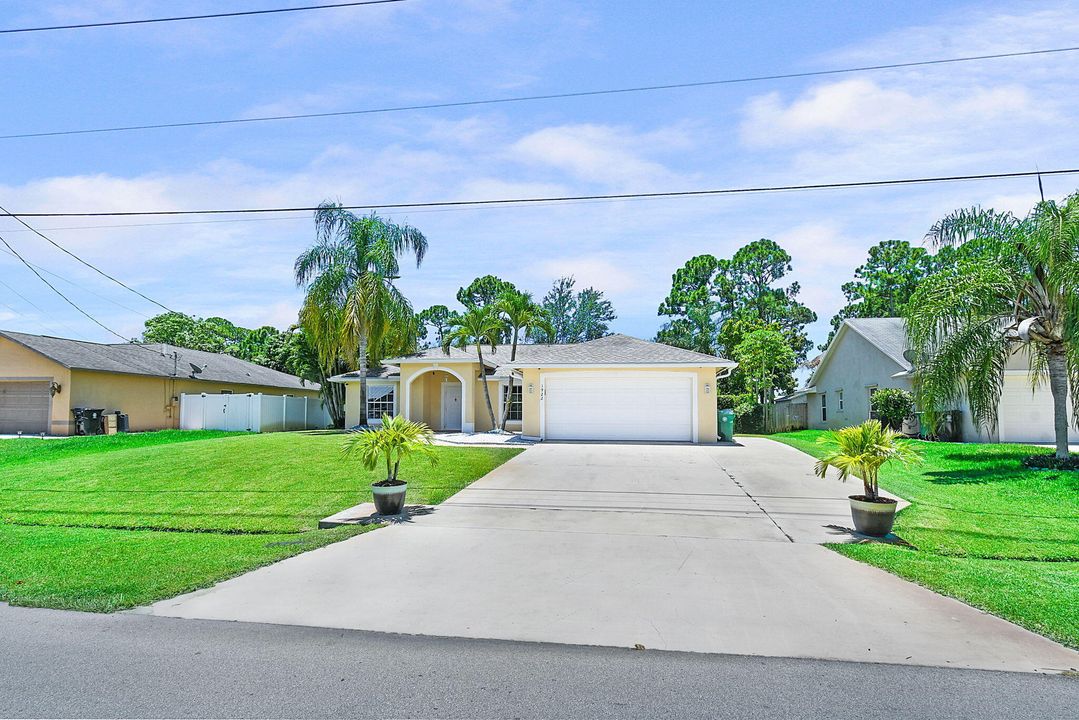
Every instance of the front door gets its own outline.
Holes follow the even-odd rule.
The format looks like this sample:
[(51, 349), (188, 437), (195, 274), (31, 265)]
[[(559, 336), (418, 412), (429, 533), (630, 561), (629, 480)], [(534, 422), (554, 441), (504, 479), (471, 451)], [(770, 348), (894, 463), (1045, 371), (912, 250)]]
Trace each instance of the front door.
[(462, 429), (461, 418), (462, 386), (458, 382), (446, 382), (441, 385), (441, 421), (442, 429), (459, 431)]

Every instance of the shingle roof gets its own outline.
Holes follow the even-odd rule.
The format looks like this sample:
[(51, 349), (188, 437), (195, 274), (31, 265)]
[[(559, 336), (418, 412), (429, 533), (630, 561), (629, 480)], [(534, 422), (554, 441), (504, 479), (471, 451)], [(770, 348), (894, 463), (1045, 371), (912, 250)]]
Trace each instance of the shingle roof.
[[(590, 341), (571, 344), (519, 344), (513, 366), (535, 366), (611, 364), (638, 364), (642, 365), (687, 364), (727, 366), (735, 363), (718, 357), (618, 334)], [(476, 350), (472, 346), (466, 350), (451, 347), (449, 355), (440, 348), (428, 349), (412, 355), (386, 360), (389, 364), (422, 361), (478, 360)], [(511, 345), (503, 344), (492, 349), (486, 346), (482, 348), (485, 365), (497, 367), (509, 364)]]
[[(368, 370), (367, 377), (369, 380), (380, 379), (399, 379), (400, 369), (393, 366), (384, 365), (379, 368), (372, 368)], [(337, 382), (343, 382), (361, 378), (359, 371), (357, 370), (336, 375), (328, 379)]]
[[(163, 344), (103, 344), (0, 330), (0, 335), (26, 347), (70, 369), (76, 369), (160, 377), (176, 377), (216, 382), (257, 385), (280, 389), (319, 389), (319, 384), (307, 382), (298, 377), (248, 362), (229, 355), (205, 352)], [(192, 363), (202, 369), (202, 373), (194, 374)]]
[(860, 318), (858, 319), (848, 319), (844, 322), (853, 330), (862, 336), (907, 371), (912, 370), (912, 364), (903, 355), (909, 349), (905, 325), (903, 318)]

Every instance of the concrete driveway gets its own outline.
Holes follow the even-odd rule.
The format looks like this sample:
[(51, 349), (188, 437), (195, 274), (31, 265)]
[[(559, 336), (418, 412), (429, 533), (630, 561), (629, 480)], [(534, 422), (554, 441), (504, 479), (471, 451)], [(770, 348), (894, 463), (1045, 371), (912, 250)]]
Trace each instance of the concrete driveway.
[(741, 654), (817, 658), (1024, 671), (1058, 671), (1079, 667), (1079, 654), (1004, 621), (821, 547), (818, 543), (850, 538), (840, 528), (851, 524), (845, 497), (857, 488), (812, 476), (812, 459), (794, 449), (764, 439), (746, 439), (734, 446), (545, 443), (531, 448), (447, 501), (431, 514), (289, 559), (199, 592), (155, 604), (147, 610), (155, 615), (291, 624), (420, 634)]

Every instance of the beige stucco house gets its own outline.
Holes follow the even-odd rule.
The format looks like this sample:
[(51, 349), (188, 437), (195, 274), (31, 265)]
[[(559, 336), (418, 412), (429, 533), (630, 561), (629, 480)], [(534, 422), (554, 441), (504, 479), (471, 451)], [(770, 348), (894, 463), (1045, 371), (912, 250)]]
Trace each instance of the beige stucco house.
[(13, 433), (65, 435), (73, 433), (72, 407), (101, 408), (108, 412), (119, 411), (129, 416), (130, 431), (177, 428), (181, 393), (258, 393), (318, 397), (319, 386), (305, 380), (229, 356), (158, 344), (102, 344), (0, 330), (0, 435)]
[[(368, 377), (368, 417), (374, 422), (384, 413), (421, 421), (438, 431), (482, 432), (493, 428), (484, 393), (485, 382), (497, 417), (507, 393), (512, 394), (509, 428), (537, 440), (596, 440), (717, 442), (715, 387), (717, 378), (727, 375), (737, 364), (725, 359), (621, 335), (614, 335), (587, 342), (561, 345), (519, 344), (516, 357), (510, 360), (510, 346), (484, 347), (482, 368), (475, 349), (430, 349), (416, 354), (387, 360), (384, 369)], [(361, 421), (357, 372), (334, 377), (333, 381), (346, 383), (346, 425), (353, 428)]]
[[(871, 397), (878, 389), (890, 387), (913, 391), (915, 376), (909, 356), (905, 326), (902, 318), (868, 318), (844, 320), (829, 347), (817, 361), (816, 367), (806, 387), (776, 402), (777, 417), (793, 426), (822, 429), (841, 427), (859, 423), (871, 417)], [(974, 422), (968, 406), (962, 402), (956, 409), (960, 414), (960, 440), (971, 442), (1052, 443), (1054, 438), (1051, 394), (1046, 386), (1031, 389), (1026, 357), (1020, 353), (1012, 356), (1006, 368), (997, 428), (987, 428)], [(1070, 435), (1073, 442), (1079, 442), (1079, 432), (1072, 423)]]

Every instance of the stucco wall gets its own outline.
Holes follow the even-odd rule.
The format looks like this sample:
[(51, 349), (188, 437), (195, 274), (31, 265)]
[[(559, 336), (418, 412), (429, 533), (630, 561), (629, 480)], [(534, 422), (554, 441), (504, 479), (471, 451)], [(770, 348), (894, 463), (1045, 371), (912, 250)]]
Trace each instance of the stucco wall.
[(0, 337), (0, 380), (48, 381), (58, 383), (61, 390), (51, 398), (50, 419), (50, 433), (55, 434), (67, 434), (70, 423), (70, 370), (41, 355), (7, 339)]
[[(697, 443), (716, 443), (718, 438), (715, 394), (716, 378), (716, 369), (711, 367), (701, 368), (677, 368), (644, 367), (631, 369), (635, 371), (648, 372), (688, 372), (697, 374)], [(538, 369), (531, 368), (523, 370), (523, 412), (522, 435), (530, 437), (541, 437), (540, 416), (541, 374), (593, 372), (599, 374), (611, 371), (603, 368), (590, 369), (584, 368), (550, 368)], [(709, 392), (704, 391), (707, 384)]]
[(164, 378), (80, 370), (72, 370), (65, 431), (57, 434), (70, 433), (72, 422), (70, 407), (104, 408), (108, 412), (119, 410), (128, 415), (130, 431), (142, 431), (175, 428), (179, 425), (179, 395), (185, 393), (202, 393), (213, 394), (228, 390), (236, 394), (254, 393), (316, 397), (320, 394), (315, 390), (289, 390), (256, 385), (211, 382), (182, 378)]
[[(891, 378), (903, 368), (856, 332), (848, 329), (836, 342), (826, 365), (814, 375), (812, 384), (818, 392), (808, 397), (808, 426), (817, 429), (842, 427), (866, 421), (870, 415), (869, 387), (912, 389), (910, 378)], [(821, 416), (822, 393), (827, 393), (828, 420), (823, 422)], [(844, 410), (840, 411), (838, 393), (843, 390)]]

